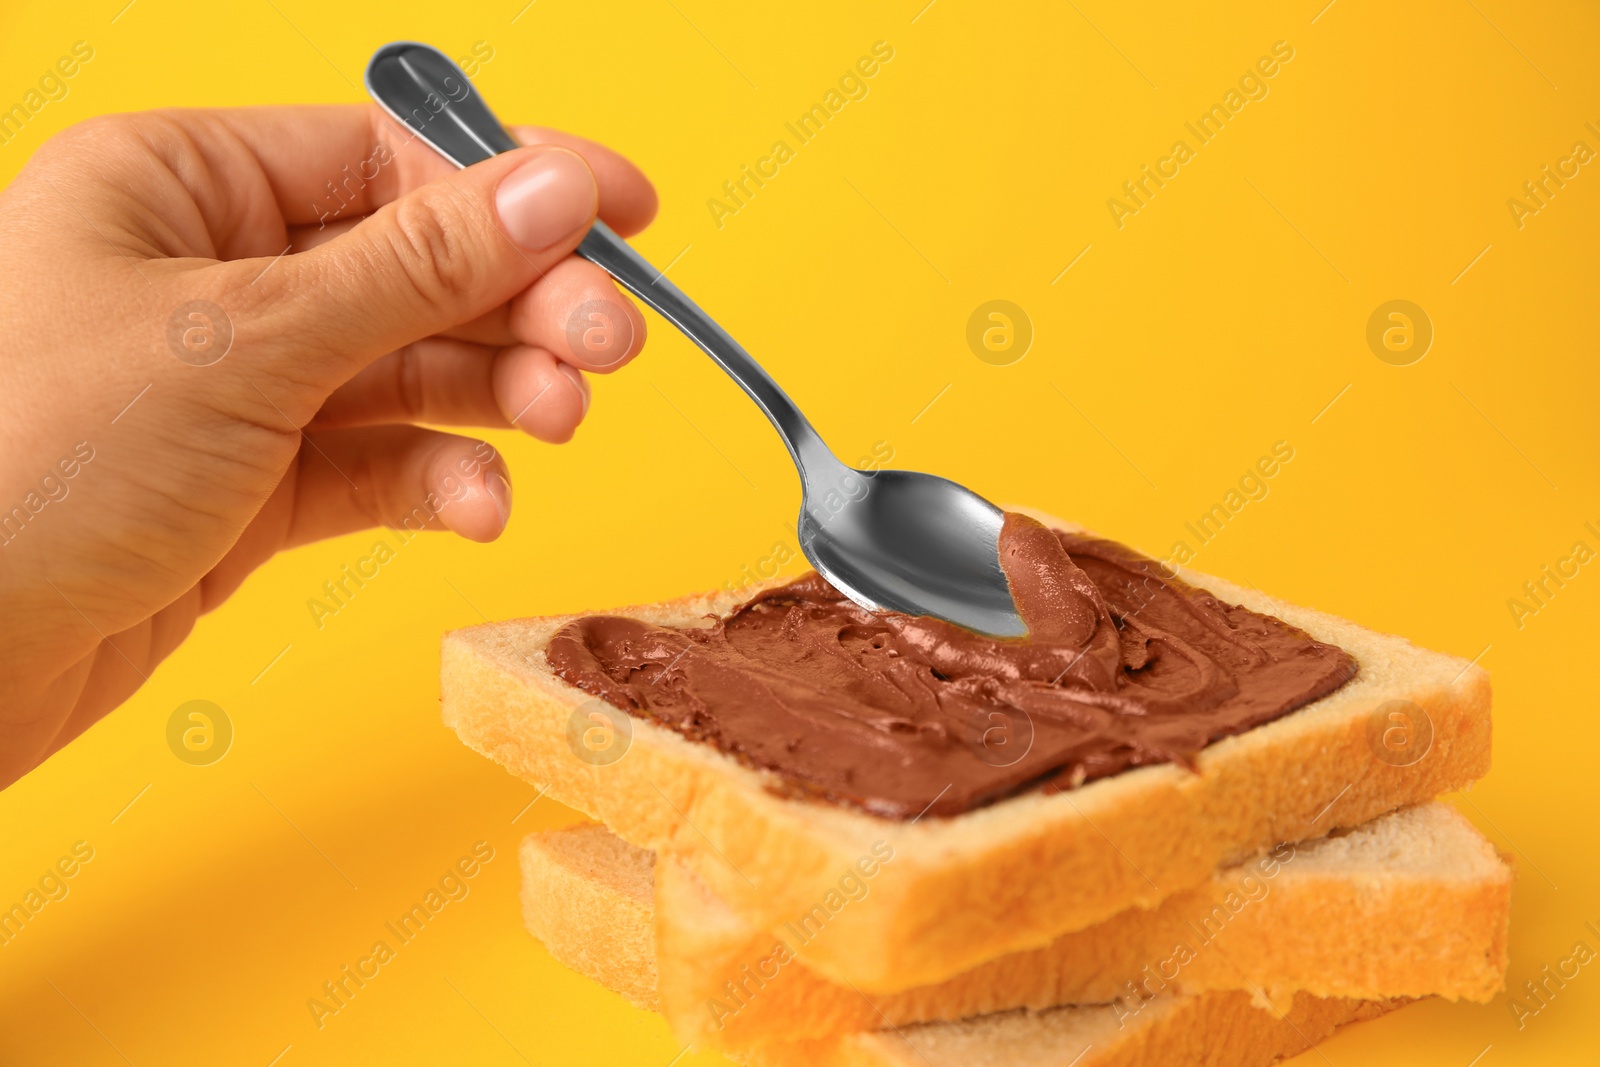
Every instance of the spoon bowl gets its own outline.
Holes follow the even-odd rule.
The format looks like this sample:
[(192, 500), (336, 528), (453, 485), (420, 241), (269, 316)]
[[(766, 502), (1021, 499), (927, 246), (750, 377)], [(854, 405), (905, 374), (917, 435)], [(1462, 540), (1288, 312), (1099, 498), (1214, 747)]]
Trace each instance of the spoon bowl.
[[(994, 636), (1020, 636), (1025, 632), (999, 561), (999, 537), (1004, 514), (981, 496), (945, 478), (905, 471), (862, 472), (842, 465), (786, 393), (725, 330), (601, 221), (596, 221), (576, 252), (605, 270), (625, 289), (667, 319), (725, 370), (766, 414), (785, 443), (802, 479), (803, 497), (798, 529), (801, 549), (817, 570), (845, 595), (866, 608), (937, 617)], [(463, 168), (518, 147), (457, 65), (437, 49), (413, 42), (396, 42), (379, 49), (368, 64), (365, 81), (370, 94), (387, 112), (445, 158)]]
[(866, 608), (940, 617), (978, 632), (1004, 637), (1022, 636), (1025, 632), (999, 561), (999, 538), (1004, 516), (1001, 510), (977, 494), (947, 479), (919, 472), (895, 470), (865, 472), (844, 468), (837, 485), (818, 486), (808, 477), (799, 523), (800, 545), (808, 559), (836, 588)]

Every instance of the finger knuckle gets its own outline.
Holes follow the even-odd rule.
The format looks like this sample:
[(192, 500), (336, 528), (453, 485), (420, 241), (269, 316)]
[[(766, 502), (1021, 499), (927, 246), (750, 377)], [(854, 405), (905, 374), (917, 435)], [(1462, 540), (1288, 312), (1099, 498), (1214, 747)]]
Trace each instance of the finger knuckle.
[(408, 422), (424, 422), (428, 411), (428, 392), (426, 388), (423, 356), (412, 344), (401, 350), (394, 364), (394, 389), (403, 418)]
[(346, 479), (348, 507), (351, 513), (358, 516), (368, 528), (387, 525), (393, 517), (387, 514), (383, 492), (384, 482), (379, 478), (373, 459), (370, 455), (360, 454), (353, 460)]
[(393, 225), (389, 229), (391, 249), (396, 263), (416, 297), (440, 310), (461, 306), (478, 285), (478, 243), (472, 235), (470, 223), (457, 207), (436, 196), (415, 196), (396, 203)]

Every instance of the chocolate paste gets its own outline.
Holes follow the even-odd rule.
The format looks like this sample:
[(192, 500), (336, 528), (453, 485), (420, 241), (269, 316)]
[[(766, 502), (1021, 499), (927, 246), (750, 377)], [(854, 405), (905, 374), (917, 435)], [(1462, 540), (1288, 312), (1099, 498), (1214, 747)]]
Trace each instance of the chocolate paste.
[(1205, 745), (1279, 717), (1340, 687), (1358, 670), (1352, 656), (1270, 616), (1224, 602), (1169, 575), (1161, 565), (1115, 542), (1048, 529), (1028, 517), (1008, 514), (1000, 542), (1001, 561), (1029, 635), (1021, 639), (991, 639), (934, 618), (870, 612), (852, 603), (815, 573), (757, 596), (705, 628), (672, 629), (620, 616), (589, 616), (567, 624), (552, 638), (546, 656), (556, 675), (594, 696), (774, 774), (777, 788), (895, 818), (957, 815), (1028, 788), (1065, 789), (1139, 765), (1191, 761)]

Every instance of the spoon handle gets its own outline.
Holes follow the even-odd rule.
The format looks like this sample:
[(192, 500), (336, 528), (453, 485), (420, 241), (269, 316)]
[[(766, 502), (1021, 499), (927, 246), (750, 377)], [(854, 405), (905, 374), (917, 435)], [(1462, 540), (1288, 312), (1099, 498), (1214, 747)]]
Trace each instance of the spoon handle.
[[(596, 220), (576, 252), (602, 268), (638, 299), (667, 319), (733, 378), (770, 419), (805, 478), (808, 465), (816, 475), (841, 466), (812, 426), (779, 385), (728, 333), (603, 222)], [(435, 48), (414, 42), (395, 42), (377, 50), (364, 76), (369, 93), (391, 115), (447, 159), (463, 168), (518, 147), (456, 64)]]

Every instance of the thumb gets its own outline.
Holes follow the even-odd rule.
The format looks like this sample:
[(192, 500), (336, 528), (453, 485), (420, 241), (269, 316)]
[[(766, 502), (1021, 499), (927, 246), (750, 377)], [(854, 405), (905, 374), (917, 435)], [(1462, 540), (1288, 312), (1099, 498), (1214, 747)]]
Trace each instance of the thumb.
[(480, 316), (513, 297), (573, 251), (596, 217), (599, 190), (588, 164), (573, 151), (553, 146), (536, 146), (505, 153), (421, 187), (379, 209), (346, 234), (303, 253), (285, 258), (262, 307), (282, 309), (261, 316), (273, 322), (255, 347), (269, 369), (281, 368), (303, 382), (308, 374), (329, 390), (381, 355)]

